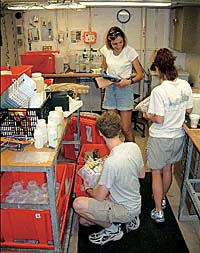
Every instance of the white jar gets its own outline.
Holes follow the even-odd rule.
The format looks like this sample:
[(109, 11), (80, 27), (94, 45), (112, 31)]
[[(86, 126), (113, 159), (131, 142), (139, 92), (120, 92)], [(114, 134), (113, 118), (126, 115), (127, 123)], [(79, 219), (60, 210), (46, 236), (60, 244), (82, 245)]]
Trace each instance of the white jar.
[(56, 106), (55, 109), (55, 111), (57, 111), (61, 112), (62, 118), (63, 121), (64, 119), (64, 113), (62, 107), (63, 106)]
[(58, 111), (50, 111), (49, 114), (48, 119), (48, 123), (50, 119), (50, 121), (54, 121), (57, 125), (57, 130), (58, 138), (60, 138), (62, 133), (63, 121), (63, 116), (62, 112)]
[(34, 144), (35, 148), (39, 149), (43, 148), (43, 137), (41, 128), (36, 128), (34, 131), (34, 141), (35, 139)]
[(32, 79), (36, 84), (36, 86), (37, 92), (41, 92), (44, 91), (45, 86), (44, 83), (44, 78), (43, 78), (41, 73), (32, 73)]
[(55, 148), (57, 146), (58, 142), (57, 132), (55, 128), (51, 127), (52, 128), (48, 128), (48, 140), (49, 146)]
[(41, 128), (43, 141), (43, 144), (46, 144), (47, 142), (47, 128), (45, 119), (39, 119), (37, 123), (37, 127), (35, 128)]

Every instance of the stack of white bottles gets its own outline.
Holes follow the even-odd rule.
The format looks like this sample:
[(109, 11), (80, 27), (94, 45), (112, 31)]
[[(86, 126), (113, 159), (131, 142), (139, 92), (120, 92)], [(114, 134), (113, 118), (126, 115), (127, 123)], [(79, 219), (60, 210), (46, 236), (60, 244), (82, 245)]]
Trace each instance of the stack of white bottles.
[(48, 124), (47, 125), (45, 119), (39, 119), (34, 132), (35, 146), (38, 149), (43, 148), (43, 146), (47, 144), (48, 141), (48, 147), (54, 148), (56, 147), (58, 143), (58, 139), (61, 137), (63, 124), (64, 116), (62, 109), (62, 107), (55, 107), (55, 110), (49, 112), (48, 120)]

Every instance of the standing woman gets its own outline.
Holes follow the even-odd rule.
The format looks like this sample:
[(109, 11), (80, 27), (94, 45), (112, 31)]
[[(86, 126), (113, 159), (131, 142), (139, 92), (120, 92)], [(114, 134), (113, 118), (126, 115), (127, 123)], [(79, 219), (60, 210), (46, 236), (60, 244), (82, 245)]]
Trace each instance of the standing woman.
[[(100, 50), (103, 56), (102, 65), (102, 71), (106, 71), (109, 75), (119, 77), (121, 81), (115, 82), (105, 89), (105, 94), (102, 108), (119, 113), (121, 117), (122, 129), (125, 137), (125, 141), (130, 142), (135, 141), (131, 125), (132, 118), (133, 102), (133, 87), (134, 83), (140, 81), (144, 77), (143, 70), (139, 62), (138, 57), (136, 50), (127, 45), (127, 38), (124, 32), (118, 27), (115, 26), (110, 28), (107, 34), (106, 39), (106, 43)], [(131, 78), (132, 70), (133, 68), (135, 72), (135, 76)]]
[(180, 160), (181, 160), (184, 143), (184, 134), (183, 125), (186, 112), (191, 114), (193, 105), (192, 102), (192, 90), (188, 82), (178, 78), (177, 70), (174, 64), (176, 58), (169, 49), (165, 48), (158, 50), (153, 63), (157, 73), (161, 81), (161, 84), (153, 89), (151, 93), (148, 111), (143, 116), (147, 119), (153, 122), (149, 130), (149, 138), (147, 146), (147, 166), (152, 170), (152, 188), (155, 205), (155, 207), (151, 212), (151, 218), (155, 220), (158, 224), (165, 221), (163, 209), (166, 207), (166, 201), (165, 197), (172, 183), (172, 164)]

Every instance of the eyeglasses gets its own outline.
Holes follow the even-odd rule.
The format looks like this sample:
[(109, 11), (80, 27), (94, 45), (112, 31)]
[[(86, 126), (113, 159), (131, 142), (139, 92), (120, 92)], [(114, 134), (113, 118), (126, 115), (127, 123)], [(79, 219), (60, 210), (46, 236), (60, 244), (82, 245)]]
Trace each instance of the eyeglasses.
[(108, 35), (110, 39), (114, 39), (122, 33), (119, 31), (110, 31)]

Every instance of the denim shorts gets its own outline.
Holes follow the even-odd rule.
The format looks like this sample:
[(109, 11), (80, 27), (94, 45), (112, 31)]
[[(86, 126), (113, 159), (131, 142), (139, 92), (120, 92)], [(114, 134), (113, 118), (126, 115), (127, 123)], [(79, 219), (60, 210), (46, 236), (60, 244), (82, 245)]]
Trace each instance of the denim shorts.
[(120, 223), (126, 223), (131, 221), (134, 217), (138, 215), (139, 214), (134, 214), (129, 212), (128, 209), (127, 209), (121, 205), (114, 203), (107, 199), (103, 201), (97, 201), (96, 199), (90, 198), (89, 199), (88, 204), (88, 208), (87, 213), (91, 214), (95, 219), (97, 221), (113, 223), (113, 222)]
[(169, 164), (173, 164), (181, 160), (183, 152), (183, 149), (185, 141), (185, 137), (173, 138), (157, 138), (149, 136), (146, 153), (147, 157), (147, 166), (151, 169), (155, 169), (160, 170), (164, 167)]
[(126, 86), (123, 88), (121, 88), (116, 85), (113, 84), (111, 85), (105, 89), (105, 92), (104, 99), (102, 107), (107, 110), (116, 109), (120, 111), (133, 110), (134, 101), (133, 100), (133, 85)]

